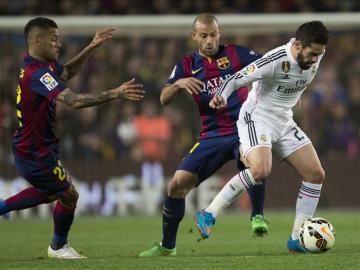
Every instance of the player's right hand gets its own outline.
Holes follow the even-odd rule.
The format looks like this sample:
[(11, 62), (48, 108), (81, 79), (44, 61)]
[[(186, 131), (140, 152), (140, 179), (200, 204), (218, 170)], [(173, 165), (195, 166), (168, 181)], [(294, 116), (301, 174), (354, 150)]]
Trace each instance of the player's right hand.
[(117, 88), (110, 91), (112, 91), (112, 97), (115, 98), (121, 98), (130, 100), (137, 101), (141, 100), (144, 96), (145, 92), (143, 89), (143, 85), (138, 83), (135, 83), (135, 79), (134, 78), (122, 84)]
[(102, 29), (96, 31), (95, 35), (93, 39), (90, 44), (91, 47), (97, 47), (99, 46), (108, 40), (112, 38), (113, 33), (115, 30), (114, 28), (110, 27)]
[(214, 95), (214, 96), (210, 102), (209, 101), (209, 106), (214, 109), (218, 109), (226, 107), (227, 103), (225, 99), (221, 96), (217, 95)]
[(191, 77), (187, 78), (183, 78), (176, 81), (175, 83), (179, 88), (184, 89), (191, 95), (196, 94), (200, 94), (204, 86), (204, 83), (198, 79)]

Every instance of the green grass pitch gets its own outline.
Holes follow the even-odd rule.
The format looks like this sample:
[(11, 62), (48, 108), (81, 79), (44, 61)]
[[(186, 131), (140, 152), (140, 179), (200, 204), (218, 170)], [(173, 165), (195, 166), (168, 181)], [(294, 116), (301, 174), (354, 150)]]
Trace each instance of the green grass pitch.
[(178, 257), (146, 258), (137, 258), (136, 255), (141, 251), (151, 247), (152, 241), (161, 241), (161, 217), (141, 217), (113, 218), (85, 217), (75, 219), (69, 239), (71, 244), (79, 251), (89, 257), (85, 261), (62, 261), (46, 258), (46, 252), (52, 233), (52, 220), (32, 219), (28, 220), (16, 219), (8, 221), (0, 219), (0, 269), (32, 269), (36, 270), (49, 269), (158, 269), (162, 270), (173, 269), (274, 269), (278, 270), (287, 269), (334, 269), (338, 270), (355, 269), (360, 269), (360, 211), (319, 211), (316, 215), (329, 219), (333, 224), (336, 230), (336, 241), (334, 247), (326, 253), (318, 255), (294, 255), (287, 252), (285, 245), (292, 226), (293, 212), (268, 212), (266, 217), (270, 223), (270, 233), (262, 239), (254, 239), (250, 233), (250, 226), (247, 215), (241, 214), (235, 214), (220, 216), (210, 239), (197, 242), (199, 237), (198, 233), (194, 228), (192, 216), (186, 216), (180, 226), (177, 244)]

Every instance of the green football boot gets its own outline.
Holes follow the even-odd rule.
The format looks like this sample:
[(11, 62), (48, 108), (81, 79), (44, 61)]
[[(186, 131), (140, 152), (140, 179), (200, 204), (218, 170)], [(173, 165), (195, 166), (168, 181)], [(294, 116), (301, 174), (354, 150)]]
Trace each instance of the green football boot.
[(258, 214), (251, 218), (251, 224), (252, 232), (255, 237), (262, 237), (267, 234), (268, 230), (268, 222), (265, 220), (263, 215)]
[(176, 256), (176, 248), (170, 249), (168, 249), (162, 246), (161, 243), (162, 242), (154, 242), (152, 248), (148, 250), (146, 250), (142, 252), (137, 256), (142, 257), (152, 257), (169, 256)]

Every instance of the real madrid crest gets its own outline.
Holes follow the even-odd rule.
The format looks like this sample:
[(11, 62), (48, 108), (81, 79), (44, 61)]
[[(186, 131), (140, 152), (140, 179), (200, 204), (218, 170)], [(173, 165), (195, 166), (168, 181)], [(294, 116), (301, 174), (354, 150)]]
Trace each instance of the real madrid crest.
[(283, 61), (282, 64), (282, 68), (283, 72), (288, 73), (290, 69), (290, 62), (288, 61)]
[(230, 62), (227, 57), (228, 56), (225, 56), (216, 60), (217, 62), (218, 67), (221, 69), (226, 69), (230, 67)]

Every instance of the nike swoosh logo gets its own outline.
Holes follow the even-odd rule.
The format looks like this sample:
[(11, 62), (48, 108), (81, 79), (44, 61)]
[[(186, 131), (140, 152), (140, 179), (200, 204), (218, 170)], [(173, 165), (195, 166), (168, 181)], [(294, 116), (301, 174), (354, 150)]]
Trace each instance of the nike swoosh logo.
[(193, 75), (197, 73), (203, 69), (204, 68), (198, 68), (200, 69), (192, 70), (192, 73)]
[(333, 238), (329, 233), (325, 227), (321, 227), (320, 229), (322, 233), (323, 232), (325, 234), (331, 239)]

